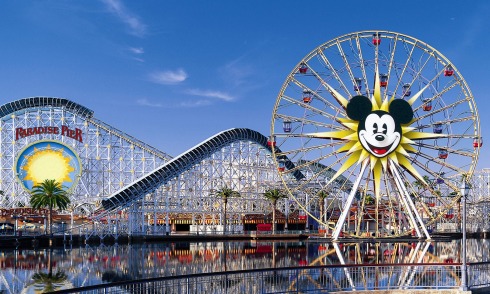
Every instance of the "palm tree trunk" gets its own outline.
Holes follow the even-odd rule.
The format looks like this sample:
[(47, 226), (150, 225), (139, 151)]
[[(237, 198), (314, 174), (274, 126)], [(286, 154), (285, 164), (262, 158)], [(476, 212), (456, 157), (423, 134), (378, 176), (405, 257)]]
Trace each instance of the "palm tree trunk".
[(224, 222), (223, 231), (224, 236), (226, 233), (227, 217), (227, 198), (224, 198), (224, 217), (223, 224)]
[(324, 201), (323, 197), (320, 201), (320, 220), (324, 219), (322, 220), (325, 222), (326, 222), (326, 218), (324, 210)]
[(276, 228), (276, 206), (277, 202), (275, 199), (273, 202), (273, 219), (272, 223), (273, 221), (272, 228), (272, 233), (275, 234)]
[(49, 211), (49, 217), (48, 222), (49, 220), (49, 226), (50, 230), (49, 231), (51, 237), (53, 233), (52, 226), (52, 210), (53, 210), (51, 205), (50, 204)]

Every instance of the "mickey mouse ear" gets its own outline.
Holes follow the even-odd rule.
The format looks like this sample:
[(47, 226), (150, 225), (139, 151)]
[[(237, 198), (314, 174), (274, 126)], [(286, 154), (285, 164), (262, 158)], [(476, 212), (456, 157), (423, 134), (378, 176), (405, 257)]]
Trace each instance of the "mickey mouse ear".
[(409, 103), (407, 101), (400, 99), (396, 99), (390, 103), (389, 108), (389, 112), (395, 119), (397, 121), (402, 124), (405, 124), (410, 122), (413, 118), (413, 110)]
[(360, 121), (366, 118), (372, 111), (372, 104), (369, 98), (368, 98), (364, 96), (355, 96), (350, 99), (346, 109), (348, 117), (353, 120)]

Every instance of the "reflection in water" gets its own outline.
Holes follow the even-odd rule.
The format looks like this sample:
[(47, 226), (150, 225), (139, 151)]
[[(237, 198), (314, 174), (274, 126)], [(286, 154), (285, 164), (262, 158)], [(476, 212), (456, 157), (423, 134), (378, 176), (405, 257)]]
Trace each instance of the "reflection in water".
[[(330, 243), (314, 241), (304, 242), (217, 242), (195, 243), (159, 243), (71, 248), (69, 247), (53, 249), (51, 258), (49, 249), (33, 250), (10, 250), (0, 251), (0, 292), (19, 293), (25, 288), (35, 283), (34, 278), (40, 278), (36, 273), (57, 272), (65, 273), (69, 286), (78, 287), (127, 280), (197, 273), (295, 266), (345, 264), (361, 264), (434, 263), (460, 263), (460, 239), (446, 242), (418, 243), (336, 243), (337, 247)], [(469, 239), (467, 244), (468, 262), (487, 261), (490, 247), (489, 240)], [(274, 278), (269, 282), (277, 283), (281, 278)], [(233, 282), (224, 280), (224, 284)], [(404, 279), (410, 279), (409, 275)]]
[(67, 275), (62, 270), (58, 268), (56, 273), (53, 276), (53, 267), (52, 254), (53, 250), (49, 248), (48, 261), (48, 272), (46, 273), (41, 271), (33, 274), (32, 279), (34, 282), (34, 289), (43, 293), (50, 292), (61, 289), (64, 285), (67, 280)]

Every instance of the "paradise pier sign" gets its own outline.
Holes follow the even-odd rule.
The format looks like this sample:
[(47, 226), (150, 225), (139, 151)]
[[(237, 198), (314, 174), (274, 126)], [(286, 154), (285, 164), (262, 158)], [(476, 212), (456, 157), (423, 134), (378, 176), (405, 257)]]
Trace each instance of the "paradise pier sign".
[(83, 143), (82, 130), (78, 128), (72, 129), (65, 125), (62, 125), (60, 131), (60, 127), (55, 126), (51, 126), (33, 127), (25, 128), (19, 127), (15, 129), (15, 141), (32, 135), (47, 134), (52, 134), (56, 135), (60, 134), (67, 137), (71, 138)]

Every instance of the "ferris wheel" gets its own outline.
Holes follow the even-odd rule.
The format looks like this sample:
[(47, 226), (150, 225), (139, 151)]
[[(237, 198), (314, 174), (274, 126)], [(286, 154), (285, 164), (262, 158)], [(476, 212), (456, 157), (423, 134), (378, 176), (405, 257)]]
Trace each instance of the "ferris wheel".
[[(408, 234), (429, 239), (431, 231), (440, 227), (455, 225), (459, 220), (456, 210), (461, 196), (460, 189), (462, 178), (470, 176), (475, 168), (482, 141), (479, 129), (479, 119), (475, 102), (466, 81), (454, 65), (438, 51), (426, 43), (409, 36), (389, 31), (361, 31), (337, 37), (317, 47), (302, 59), (287, 77), (278, 95), (273, 111), (270, 140), (276, 147), (274, 155), (284, 185), (289, 194), (310, 217), (319, 223), (321, 229), (335, 240), (342, 236), (358, 238), (389, 238)], [(303, 177), (299, 181), (290, 175), (302, 172)]]

